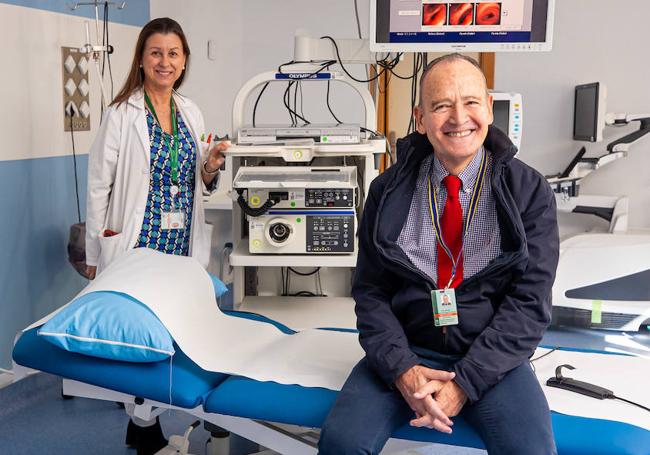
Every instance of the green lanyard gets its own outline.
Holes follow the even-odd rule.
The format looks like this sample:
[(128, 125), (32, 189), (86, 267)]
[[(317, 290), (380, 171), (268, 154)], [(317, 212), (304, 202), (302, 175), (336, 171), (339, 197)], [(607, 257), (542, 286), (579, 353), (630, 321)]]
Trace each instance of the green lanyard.
[[(170, 154), (171, 178), (173, 184), (178, 184), (178, 166), (179, 168), (178, 155), (179, 141), (178, 137), (176, 111), (173, 97), (171, 97), (170, 102), (172, 122), (172, 129), (174, 141), (174, 148), (170, 147), (169, 135), (163, 131), (163, 137), (168, 150)], [(162, 130), (162, 127), (152, 103), (146, 92), (144, 94), (146, 104)]]

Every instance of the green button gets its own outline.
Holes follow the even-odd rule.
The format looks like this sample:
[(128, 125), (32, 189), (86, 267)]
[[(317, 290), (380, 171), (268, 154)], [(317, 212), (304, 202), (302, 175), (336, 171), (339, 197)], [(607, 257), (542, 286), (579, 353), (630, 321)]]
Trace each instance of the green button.
[(301, 223), (302, 219), (301, 221), (301, 218), (297, 217), (299, 218), (296, 218), (296, 222), (299, 223)]
[(602, 301), (600, 300), (593, 300), (592, 302), (591, 323), (594, 324), (602, 324)]
[(292, 206), (290, 207), (295, 207), (296, 205), (295, 201), (291, 201), (290, 205)]

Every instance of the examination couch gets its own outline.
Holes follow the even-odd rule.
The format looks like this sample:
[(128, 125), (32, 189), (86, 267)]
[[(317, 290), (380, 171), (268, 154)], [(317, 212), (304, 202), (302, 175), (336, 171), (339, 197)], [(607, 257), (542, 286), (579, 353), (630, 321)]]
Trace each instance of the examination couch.
[[(288, 424), (311, 428), (320, 428), (338, 393), (327, 389), (258, 381), (246, 378), (205, 371), (198, 366), (177, 347), (173, 359), (152, 363), (136, 363), (112, 361), (68, 352), (45, 341), (37, 335), (37, 327), (23, 332), (14, 346), (13, 358), (16, 365), (50, 373), (64, 378), (64, 390), (66, 394), (124, 402), (138, 415), (145, 418), (155, 415), (150, 411), (170, 408), (179, 409), (282, 453), (316, 453), (315, 442), (290, 436), (273, 424)], [(650, 431), (626, 423), (573, 416), (552, 412), (553, 427), (559, 454), (610, 455), (650, 455)], [(395, 432), (385, 451), (386, 453), (404, 448), (405, 440), (416, 446), (431, 443), (478, 448), (485, 448), (480, 438), (460, 417), (455, 419), (454, 431), (451, 436), (431, 430), (415, 428), (406, 425)], [(258, 315), (230, 313), (238, 316), (273, 324), (286, 333), (291, 333), (290, 329)]]

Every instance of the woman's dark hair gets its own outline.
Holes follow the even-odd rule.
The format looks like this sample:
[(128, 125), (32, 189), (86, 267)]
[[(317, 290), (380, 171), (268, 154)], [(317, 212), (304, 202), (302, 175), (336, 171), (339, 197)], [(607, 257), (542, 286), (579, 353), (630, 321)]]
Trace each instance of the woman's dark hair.
[(157, 33), (164, 34), (176, 34), (181, 40), (184, 54), (186, 59), (185, 68), (178, 79), (174, 84), (174, 89), (180, 87), (189, 68), (190, 56), (190, 49), (185, 35), (180, 25), (172, 19), (168, 18), (158, 18), (150, 21), (142, 28), (137, 41), (130, 71), (124, 85), (110, 105), (118, 105), (128, 100), (132, 93), (143, 86), (144, 78), (144, 74), (141, 65), (142, 58), (146, 41), (152, 35)]

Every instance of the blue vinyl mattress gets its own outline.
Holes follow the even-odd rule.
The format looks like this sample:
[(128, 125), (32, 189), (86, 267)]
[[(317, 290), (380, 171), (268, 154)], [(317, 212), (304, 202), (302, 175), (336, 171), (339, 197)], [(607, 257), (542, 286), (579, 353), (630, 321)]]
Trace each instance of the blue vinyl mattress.
[[(165, 403), (170, 402), (170, 360), (151, 363), (141, 363), (121, 362), (82, 355), (63, 350), (42, 339), (37, 334), (38, 327), (22, 333), (13, 350), (13, 358), (18, 364), (89, 384)], [(186, 356), (176, 345), (176, 352), (172, 360), (172, 404), (184, 408), (193, 408), (203, 403), (203, 398), (223, 381), (228, 376), (220, 373), (208, 372), (202, 369)]]
[[(169, 375), (170, 364), (169, 360), (151, 363), (141, 363), (121, 362), (72, 353), (56, 347), (37, 335), (38, 327), (23, 333), (15, 345), (12, 358), (20, 365), (112, 390), (165, 403), (170, 402)], [(172, 404), (184, 408), (193, 408), (201, 404), (210, 392), (229, 376), (224, 374), (205, 371), (190, 359), (175, 345), (176, 352), (172, 360)], [(282, 324), (257, 314), (237, 311), (224, 311), (230, 316), (259, 321), (273, 325), (281, 332), (289, 334), (296, 333)]]
[[(177, 347), (172, 364), (172, 404), (185, 408), (193, 408), (201, 404), (206, 412), (311, 427), (320, 427), (337, 397), (337, 391), (266, 382), (205, 371), (193, 362)], [(165, 403), (169, 403), (169, 374), (170, 362), (140, 363), (119, 362), (71, 353), (58, 348), (37, 336), (35, 328), (22, 334), (14, 348), (13, 357), (18, 364), (112, 390)], [(559, 455), (650, 455), (650, 432), (638, 427), (618, 422), (565, 415), (553, 412), (552, 419)], [(478, 448), (485, 448), (476, 432), (459, 417), (456, 417), (453, 435), (406, 425), (393, 434), (394, 438)], [(271, 323), (285, 333), (292, 333), (291, 329), (260, 316), (248, 313), (230, 312), (231, 315)]]
[[(246, 378), (233, 376), (226, 380), (208, 396), (204, 404), (206, 412), (320, 428), (336, 398), (337, 392), (321, 388), (311, 388), (294, 385), (284, 385), (272, 382), (261, 382)], [(559, 455), (650, 455), (650, 431), (634, 426), (619, 422), (573, 416), (552, 412), (552, 421)], [(412, 427), (407, 424), (392, 434), (394, 438), (477, 448), (485, 448), (478, 434), (460, 417), (455, 417), (454, 434), (448, 435), (432, 430)]]

